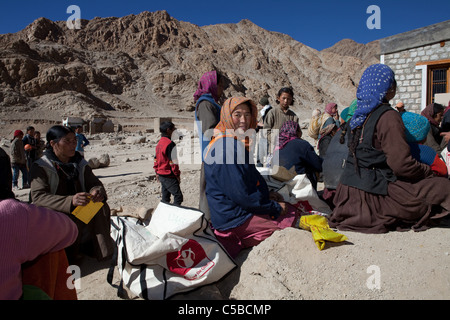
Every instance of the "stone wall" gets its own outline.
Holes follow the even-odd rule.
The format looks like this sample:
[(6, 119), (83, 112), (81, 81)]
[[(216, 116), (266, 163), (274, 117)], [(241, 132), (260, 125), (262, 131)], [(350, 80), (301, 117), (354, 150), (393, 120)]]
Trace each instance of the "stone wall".
[(422, 69), (416, 69), (416, 64), (419, 62), (427, 62), (446, 59), (449, 59), (450, 55), (450, 43), (448, 40), (443, 47), (438, 43), (415, 48), (395, 53), (389, 53), (384, 55), (384, 63), (392, 68), (396, 74), (397, 86), (397, 93), (392, 102), (394, 106), (399, 101), (403, 101), (407, 111), (420, 113), (422, 101), (422, 80), (426, 81), (426, 79), (422, 79)]

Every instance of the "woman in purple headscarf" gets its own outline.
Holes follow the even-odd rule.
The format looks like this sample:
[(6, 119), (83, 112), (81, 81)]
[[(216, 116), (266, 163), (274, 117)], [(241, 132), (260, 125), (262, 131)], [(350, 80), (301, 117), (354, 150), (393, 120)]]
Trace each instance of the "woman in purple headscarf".
[(279, 133), (278, 143), (275, 149), (273, 159), (273, 164), (281, 166), (289, 170), (294, 167), (297, 174), (306, 174), (315, 190), (317, 188), (317, 173), (322, 172), (322, 159), (315, 153), (314, 149), (309, 142), (302, 139), (301, 140), (302, 132), (297, 121), (286, 121), (282, 126)]
[(405, 128), (400, 114), (387, 103), (396, 95), (396, 84), (394, 72), (387, 65), (377, 64), (367, 68), (361, 78), (357, 92), (357, 108), (349, 123), (349, 155), (344, 163), (345, 167), (334, 200), (335, 208), (330, 218), (330, 226), (343, 230), (349, 230), (367, 233), (381, 233), (401, 229), (409, 229), (420, 230), (428, 226), (429, 219), (447, 215), (450, 211), (450, 180), (434, 176), (430, 166), (420, 163), (413, 158), (406, 138)]
[(194, 100), (196, 104), (195, 109), (195, 121), (197, 128), (200, 143), (202, 160), (202, 164), (200, 176), (200, 192), (199, 207), (200, 211), (204, 212), (207, 219), (209, 219), (209, 208), (205, 193), (206, 183), (204, 173), (204, 166), (203, 164), (204, 154), (208, 145), (213, 137), (214, 129), (219, 122), (221, 109), (219, 102), (225, 89), (225, 78), (219, 71), (211, 71), (203, 74), (200, 80), (199, 80), (197, 89), (194, 95)]
[[(221, 99), (224, 89), (225, 83), (225, 79), (218, 71), (211, 71), (203, 74), (198, 83), (198, 87), (194, 95), (194, 100), (196, 104), (195, 109), (195, 120), (196, 122), (200, 140), (200, 144), (203, 152), (211, 140), (213, 130), (220, 120), (220, 112), (221, 108), (218, 101)], [(206, 131), (211, 130), (210, 133)], [(203, 153), (202, 158), (203, 160)]]

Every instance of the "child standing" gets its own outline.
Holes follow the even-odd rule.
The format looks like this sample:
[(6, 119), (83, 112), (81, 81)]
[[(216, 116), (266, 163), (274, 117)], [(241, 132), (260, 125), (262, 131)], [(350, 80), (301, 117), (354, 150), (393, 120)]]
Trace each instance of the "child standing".
[(170, 198), (172, 194), (174, 197), (174, 205), (181, 205), (183, 199), (183, 195), (180, 188), (180, 171), (177, 162), (177, 155), (175, 143), (171, 140), (172, 134), (176, 129), (174, 124), (171, 122), (163, 122), (160, 126), (161, 138), (156, 146), (154, 162), (154, 169), (158, 180), (161, 184), (162, 194), (162, 203), (170, 203)]
[(78, 125), (75, 130), (77, 142), (76, 150), (76, 152), (77, 150), (84, 159), (84, 147), (85, 147), (90, 144), (89, 140), (88, 140), (82, 132), (83, 132), (83, 129), (81, 125)]

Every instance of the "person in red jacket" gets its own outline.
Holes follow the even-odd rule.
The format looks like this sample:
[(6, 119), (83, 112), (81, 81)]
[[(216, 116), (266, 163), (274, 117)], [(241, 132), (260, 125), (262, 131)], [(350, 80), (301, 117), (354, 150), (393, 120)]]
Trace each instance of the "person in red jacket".
[(156, 147), (153, 167), (155, 171), (158, 180), (161, 184), (162, 196), (162, 202), (166, 203), (170, 203), (171, 194), (174, 196), (174, 205), (181, 205), (183, 198), (180, 186), (180, 171), (177, 162), (177, 155), (175, 143), (171, 140), (172, 134), (176, 129), (174, 124), (171, 122), (163, 122), (160, 126), (161, 138)]

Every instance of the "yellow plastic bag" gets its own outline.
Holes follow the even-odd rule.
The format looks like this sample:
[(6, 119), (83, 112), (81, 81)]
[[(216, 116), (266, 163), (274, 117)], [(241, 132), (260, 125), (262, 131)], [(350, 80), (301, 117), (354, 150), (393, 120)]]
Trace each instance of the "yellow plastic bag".
[(305, 215), (300, 218), (299, 227), (308, 231), (311, 231), (314, 240), (320, 251), (325, 247), (325, 241), (338, 242), (342, 242), (349, 239), (344, 235), (337, 233), (330, 229), (326, 217), (318, 215)]

